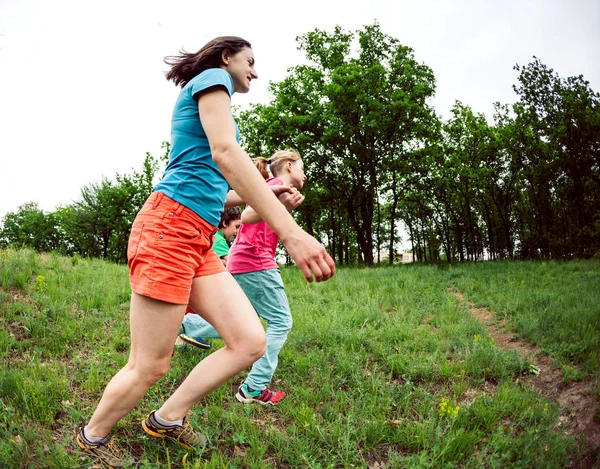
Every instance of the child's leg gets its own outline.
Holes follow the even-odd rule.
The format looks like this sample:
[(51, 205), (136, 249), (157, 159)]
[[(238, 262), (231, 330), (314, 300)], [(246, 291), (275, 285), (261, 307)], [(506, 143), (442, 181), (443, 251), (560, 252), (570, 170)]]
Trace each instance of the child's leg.
[(180, 329), (180, 333), (185, 333), (187, 336), (195, 338), (221, 338), (221, 337), (214, 327), (199, 315), (197, 314), (186, 314), (182, 322)]
[(264, 318), (267, 322), (266, 336), (267, 340), (267, 348), (265, 354), (255, 362), (245, 381), (248, 386), (255, 390), (264, 390), (271, 381), (278, 364), (278, 355), (286, 340), (293, 323), (288, 301), (284, 291), (284, 286), (278, 268), (269, 270), (235, 275), (234, 277), (246, 293), (260, 317)]

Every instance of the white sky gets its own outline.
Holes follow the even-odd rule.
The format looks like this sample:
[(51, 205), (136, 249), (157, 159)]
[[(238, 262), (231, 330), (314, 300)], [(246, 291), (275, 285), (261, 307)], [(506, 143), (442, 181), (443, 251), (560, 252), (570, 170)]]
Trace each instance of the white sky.
[(179, 0), (0, 0), (0, 219), (26, 202), (36, 202), (45, 212), (78, 200), (82, 186), (116, 174), (140, 170), (146, 152), (161, 155), (160, 142), (169, 139), (171, 111), (179, 89), (164, 79), (164, 56), (176, 54), (182, 47), (193, 52), (218, 35), (240, 35), (252, 43), (259, 76), (248, 95), (234, 95), (233, 104), (268, 102), (267, 82), (283, 80), (288, 68), (304, 61), (304, 54), (296, 50), (296, 37), (317, 28), (332, 32), (335, 24), (350, 32), (378, 20), (382, 31), (414, 49), (416, 59), (432, 68), (438, 84), (434, 107), (445, 118), (457, 98), (491, 120), (494, 102), (511, 103), (515, 98), (512, 87), (518, 77), (512, 66), (531, 62), (533, 54), (563, 77), (583, 74), (595, 91), (600, 91), (600, 0), (507, 0), (503, 2), (478, 0), (308, 0), (285, 2), (268, 0), (215, 2)]

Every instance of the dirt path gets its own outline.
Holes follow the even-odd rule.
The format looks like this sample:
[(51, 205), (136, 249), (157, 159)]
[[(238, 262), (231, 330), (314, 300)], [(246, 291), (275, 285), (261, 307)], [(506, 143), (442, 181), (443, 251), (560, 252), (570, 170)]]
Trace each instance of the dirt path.
[(595, 418), (599, 410), (599, 404), (594, 395), (592, 382), (587, 379), (583, 381), (566, 384), (562, 384), (562, 374), (560, 370), (554, 367), (549, 357), (531, 344), (524, 341), (508, 330), (505, 321), (499, 321), (493, 312), (485, 308), (478, 307), (467, 301), (462, 293), (449, 289), (448, 293), (457, 297), (460, 303), (478, 320), (486, 326), (498, 347), (505, 349), (516, 350), (523, 356), (527, 356), (534, 365), (540, 370), (539, 375), (527, 379), (535, 390), (547, 399), (557, 402), (561, 405), (561, 413), (556, 429), (562, 429), (566, 434), (575, 436), (580, 442), (583, 450), (581, 455), (574, 455), (569, 468), (578, 469), (600, 468), (600, 460), (596, 451), (600, 451), (600, 424)]

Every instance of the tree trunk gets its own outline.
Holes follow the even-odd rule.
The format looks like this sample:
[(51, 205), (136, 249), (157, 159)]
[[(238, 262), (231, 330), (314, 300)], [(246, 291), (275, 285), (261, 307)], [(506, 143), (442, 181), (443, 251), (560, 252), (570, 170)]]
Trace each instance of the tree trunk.
[(331, 231), (332, 235), (330, 241), (330, 250), (331, 256), (335, 258), (336, 251), (337, 235), (337, 230), (335, 220), (335, 215), (333, 207), (331, 207), (329, 213), (330, 211), (330, 215)]
[(377, 212), (377, 226), (376, 230), (377, 250), (377, 263), (379, 264), (381, 260), (381, 235), (380, 231), (381, 227), (381, 221), (380, 204), (378, 198), (376, 194)]
[(396, 191), (396, 171), (392, 171), (392, 195), (393, 195), (391, 211), (390, 216), (390, 231), (389, 264), (392, 265), (394, 264), (395, 256), (395, 218), (399, 196)]

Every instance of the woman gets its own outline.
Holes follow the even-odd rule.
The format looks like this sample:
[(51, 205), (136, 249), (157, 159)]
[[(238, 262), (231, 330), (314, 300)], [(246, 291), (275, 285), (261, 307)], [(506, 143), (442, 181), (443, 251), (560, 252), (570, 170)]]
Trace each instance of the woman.
[[(335, 264), (322, 245), (298, 226), (254, 167), (251, 160), (239, 144), (239, 132), (231, 114), (231, 97), (234, 92), (247, 93), (251, 82), (258, 77), (254, 67), (255, 60), (250, 43), (240, 38), (228, 36), (213, 39), (196, 53), (185, 53), (164, 59), (171, 66), (167, 79), (182, 87), (173, 112), (171, 138), (172, 152), (162, 180), (156, 187), (133, 223), (128, 249), (128, 260), (132, 290), (130, 309), (131, 350), (128, 363), (110, 380), (90, 421), (77, 435), (77, 444), (109, 467), (121, 468), (131, 464), (132, 460), (113, 441), (110, 433), (115, 424), (133, 409), (152, 385), (165, 375), (169, 368), (173, 344), (188, 305), (216, 328), (226, 346), (202, 360), (158, 410), (151, 412), (141, 425), (150, 435), (175, 441), (187, 448), (199, 447), (207, 440), (191, 428), (185, 417), (199, 400), (260, 358), (265, 350), (265, 333), (248, 299), (211, 248), (211, 242), (224, 207), (246, 202), (271, 226), (309, 282), (328, 280), (335, 272)], [(229, 184), (237, 193), (227, 193)]]

